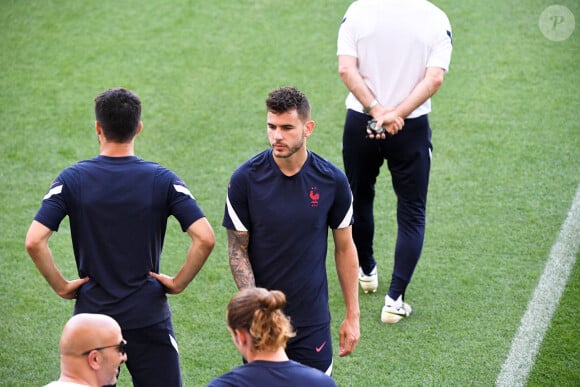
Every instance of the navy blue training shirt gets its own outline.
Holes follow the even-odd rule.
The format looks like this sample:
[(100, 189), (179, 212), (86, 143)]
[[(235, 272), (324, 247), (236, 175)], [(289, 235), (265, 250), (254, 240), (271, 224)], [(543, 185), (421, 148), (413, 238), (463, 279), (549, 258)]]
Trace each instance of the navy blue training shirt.
[(265, 386), (289, 387), (300, 386), (335, 387), (337, 386), (336, 382), (329, 376), (318, 370), (301, 364), (292, 360), (279, 362), (257, 360), (240, 366), (212, 380), (207, 386), (210, 387), (242, 387)]
[(337, 229), (347, 227), (352, 224), (352, 196), (346, 176), (334, 165), (312, 152), (308, 152), (308, 159), (300, 171), (292, 176), (285, 176), (275, 163), (271, 150), (266, 150), (241, 165), (232, 175), (229, 185), (223, 225), (227, 229), (249, 232), (249, 256), (256, 282), (256, 286), (283, 291), (287, 298), (285, 313), (290, 316), (293, 326), (310, 326), (330, 322), (326, 265), (328, 228)]
[(123, 157), (98, 156), (92, 159), (80, 162), (62, 171), (53, 183), (34, 219), (56, 232), (65, 215), (69, 217), (73, 248), (79, 277), (90, 276), (90, 281), (81, 287), (75, 306), (75, 313), (103, 313), (115, 318), (124, 330), (148, 326), (164, 320), (170, 316), (170, 312), (163, 286), (148, 274), (150, 270), (159, 273), (161, 255), (168, 218), (171, 214), (178, 220), (183, 231), (204, 215), (186, 185), (171, 171), (156, 163), (145, 161), (135, 156)]

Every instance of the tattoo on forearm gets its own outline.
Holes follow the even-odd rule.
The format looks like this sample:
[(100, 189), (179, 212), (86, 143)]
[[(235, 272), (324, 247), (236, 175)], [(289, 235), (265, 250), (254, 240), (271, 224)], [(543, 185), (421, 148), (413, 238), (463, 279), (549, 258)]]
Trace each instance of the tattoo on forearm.
[(249, 238), (249, 233), (240, 231), (228, 230), (228, 248), (230, 268), (238, 289), (251, 287), (255, 287), (255, 279), (249, 258), (248, 252)]

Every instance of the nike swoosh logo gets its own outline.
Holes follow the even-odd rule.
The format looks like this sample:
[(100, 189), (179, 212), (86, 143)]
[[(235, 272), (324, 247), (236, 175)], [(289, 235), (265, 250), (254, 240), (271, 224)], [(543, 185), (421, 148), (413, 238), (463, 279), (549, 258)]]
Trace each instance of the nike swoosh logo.
[(320, 352), (324, 347), (326, 345), (326, 341), (319, 346), (315, 347), (316, 352)]

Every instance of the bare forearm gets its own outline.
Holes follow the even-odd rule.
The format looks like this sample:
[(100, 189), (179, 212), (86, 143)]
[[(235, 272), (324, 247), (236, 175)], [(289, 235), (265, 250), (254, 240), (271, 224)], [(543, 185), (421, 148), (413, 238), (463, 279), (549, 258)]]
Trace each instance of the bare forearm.
[(168, 294), (178, 294), (184, 291), (189, 284), (197, 275), (205, 263), (215, 244), (215, 239), (213, 230), (206, 218), (201, 218), (188, 227), (187, 232), (191, 239), (191, 243), (187, 255), (186, 261), (174, 277), (159, 273), (153, 272), (148, 273), (162, 283), (165, 289)]
[(353, 247), (352, 251), (336, 252), (335, 255), (337, 273), (343, 296), (345, 304), (347, 318), (358, 318), (360, 314), (358, 295), (358, 262), (355, 248)]
[(336, 266), (336, 271), (344, 299), (344, 303), (346, 307), (346, 314), (347, 318), (354, 318), (358, 321), (360, 313), (358, 301), (358, 257), (352, 236), (352, 226), (344, 228), (338, 229), (332, 231), (332, 235), (334, 239), (334, 258)]
[(370, 90), (366, 84), (366, 83), (356, 68), (349, 67), (347, 68), (339, 69), (340, 76), (344, 84), (348, 89), (357, 99), (361, 104), (365, 107), (369, 106), (373, 101), (375, 97)]
[(51, 252), (48, 246), (39, 246), (39, 247), (28, 249), (28, 252), (38, 270), (43, 276), (47, 282), (56, 293), (60, 295), (66, 287), (67, 281), (56, 266)]
[[(350, 235), (350, 229), (340, 233), (335, 232), (335, 257), (337, 272), (344, 299), (346, 310), (345, 318), (340, 327), (339, 356), (346, 356), (353, 352), (357, 345), (360, 338), (360, 311), (358, 299), (358, 259), (355, 246)], [(337, 243), (338, 238), (342, 243)]]
[(179, 271), (176, 275), (174, 280), (176, 285), (177, 292), (182, 292), (197, 275), (207, 260), (212, 250), (213, 245), (198, 243), (192, 243), (189, 248), (186, 261)]
[(344, 299), (347, 319), (355, 319), (357, 322), (360, 314), (358, 295), (358, 258), (356, 248), (352, 238), (352, 227), (333, 230), (333, 234), (335, 246), (334, 254), (337, 273)]
[(25, 243), (25, 247), (28, 253), (38, 270), (43, 276), (47, 282), (57, 294), (61, 295), (66, 287), (67, 282), (55, 264), (53, 256), (48, 243), (49, 239), (53, 232), (42, 224), (34, 220), (30, 226), (27, 233)]
[(408, 116), (417, 108), (434, 95), (439, 89), (442, 84), (445, 71), (440, 68), (435, 68), (431, 67), (426, 70), (426, 75), (414, 88), (411, 92), (395, 109), (396, 113), (401, 117), (405, 118)]
[(435, 94), (442, 84), (445, 73), (444, 69), (436, 67), (427, 67), (424, 78), (416, 85), (408, 96), (397, 106), (382, 106), (381, 104), (371, 105), (375, 99), (375, 97), (369, 88), (359, 72), (357, 58), (346, 56), (339, 56), (339, 74), (344, 84), (365, 108), (372, 106), (374, 107), (366, 112), (378, 120), (389, 123), (396, 117), (406, 118), (417, 108)]
[(255, 279), (249, 258), (248, 252), (249, 236), (248, 232), (240, 232), (232, 230), (228, 230), (228, 251), (230, 268), (236, 284), (239, 289), (255, 287)]

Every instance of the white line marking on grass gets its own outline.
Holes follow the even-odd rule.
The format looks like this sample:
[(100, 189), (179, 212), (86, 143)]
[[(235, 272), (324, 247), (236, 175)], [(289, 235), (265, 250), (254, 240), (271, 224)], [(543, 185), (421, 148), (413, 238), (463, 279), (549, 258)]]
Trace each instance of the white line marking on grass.
[(580, 185), (579, 185), (569, 213), (562, 227), (557, 241), (553, 246), (545, 268), (526, 311), (522, 319), (517, 333), (513, 340), (509, 354), (496, 381), (496, 386), (524, 386), (544, 336), (548, 328), (575, 262), (580, 243)]

